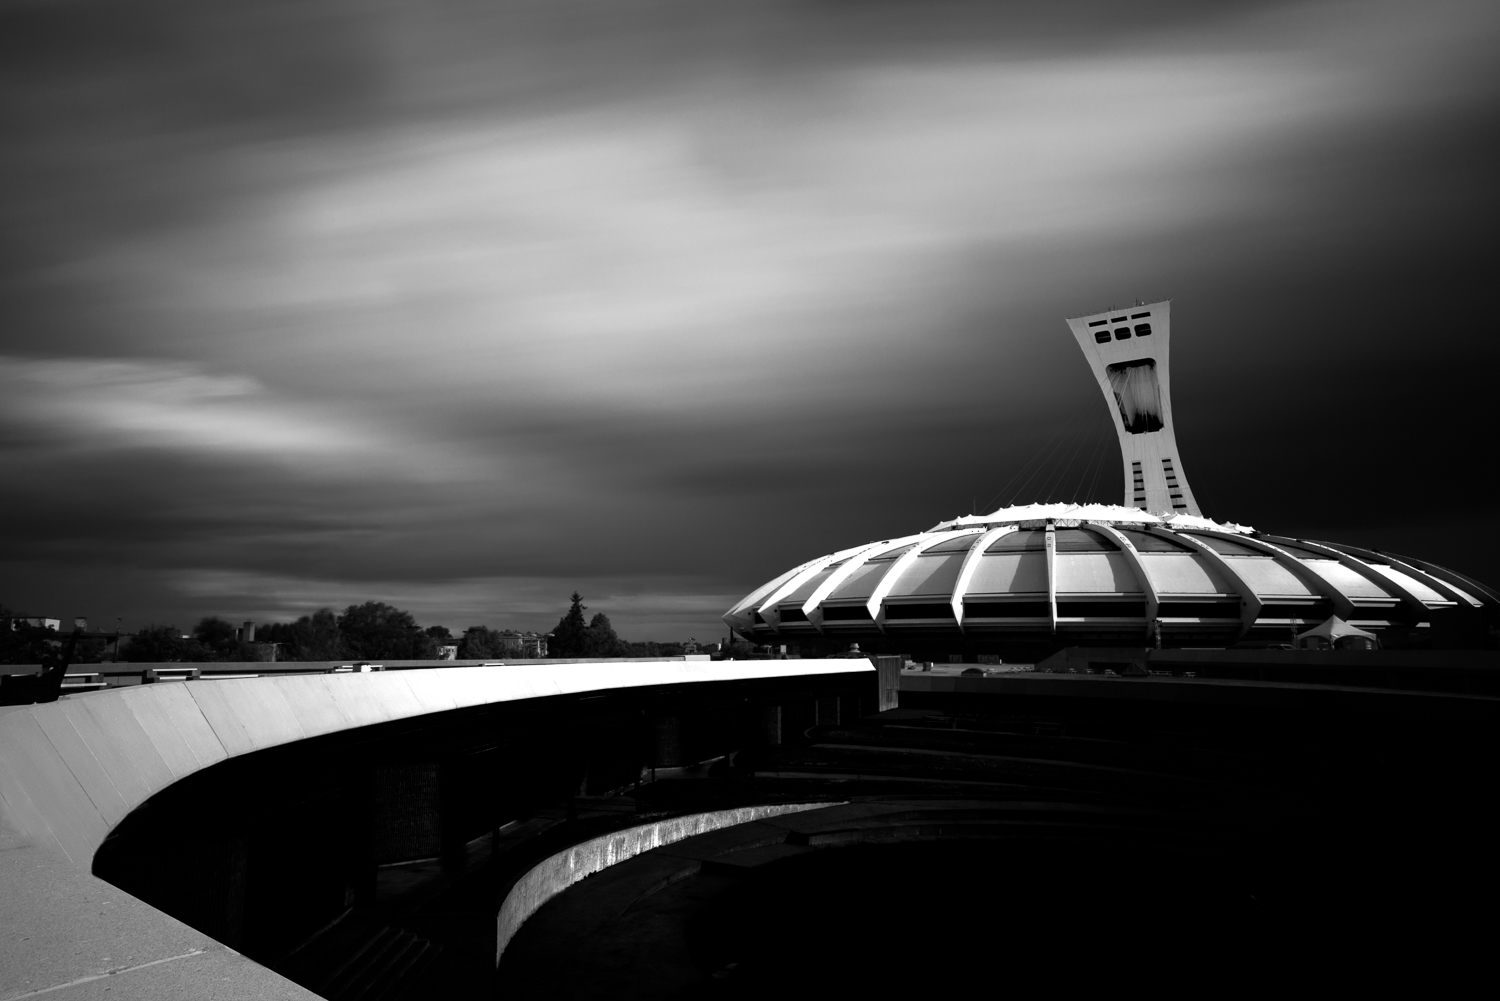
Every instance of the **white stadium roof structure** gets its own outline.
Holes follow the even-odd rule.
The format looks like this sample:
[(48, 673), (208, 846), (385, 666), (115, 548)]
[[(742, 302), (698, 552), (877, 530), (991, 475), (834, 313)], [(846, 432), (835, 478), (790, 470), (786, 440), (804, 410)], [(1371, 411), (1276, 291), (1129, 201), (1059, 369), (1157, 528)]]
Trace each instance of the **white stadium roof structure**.
[(924, 659), (989, 653), (1029, 658), (1071, 645), (1279, 646), (1333, 616), (1378, 636), (1386, 647), (1463, 647), (1492, 645), (1500, 595), (1461, 574), (1418, 560), (1345, 545), (1264, 535), (1247, 526), (1215, 522), (1200, 515), (1176, 449), (1168, 388), (1169, 303), (1161, 302), (1069, 320), (1110, 405), (1124, 460), (1124, 504), (1031, 504), (943, 521), (924, 532), (869, 543), (813, 559), (760, 586), (723, 616), (732, 631), (755, 643), (796, 645), (805, 653), (839, 653), (857, 642), (864, 653), (905, 652)]

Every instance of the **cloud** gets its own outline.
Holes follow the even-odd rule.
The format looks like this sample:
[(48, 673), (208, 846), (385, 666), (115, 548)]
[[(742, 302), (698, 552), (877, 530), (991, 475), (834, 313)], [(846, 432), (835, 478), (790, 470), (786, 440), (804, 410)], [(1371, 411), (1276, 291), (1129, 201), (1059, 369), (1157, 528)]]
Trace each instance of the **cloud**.
[[(974, 288), (954, 289), (949, 276), (977, 254), (1127, 244), (1187, 228), (1263, 225), (1268, 216), (1294, 217), (1326, 192), (1270, 167), (1334, 124), (1345, 129), (1418, 100), (1454, 30), (1417, 32), (1399, 58), (1372, 65), (1410, 18), (1387, 7), (1379, 29), (1329, 38), (1338, 8), (1315, 6), (1229, 22), (1251, 41), (1238, 47), (1168, 32), (1064, 56), (983, 58), (968, 50), (915, 60), (868, 56), (797, 75), (796, 91), (771, 77), (664, 94), (645, 88), (562, 110), (498, 105), (389, 126), (376, 135), (283, 143), (244, 156), (241, 170), (262, 176), (268, 195), (234, 215), (119, 254), (111, 263), (122, 283), (190, 315), (240, 366), (267, 365), (294, 381), (339, 365), (343, 391), (390, 393), (398, 407), (418, 393), (443, 392), (450, 406), (550, 407), (678, 413), (785, 406), (813, 409), (865, 393), (870, 379), (890, 382), (902, 359), (924, 355)], [(1019, 277), (996, 272), (983, 285), (990, 299), (1025, 297)], [(1292, 29), (1318, 41), (1288, 41)]]
[[(5, 68), (35, 111), (0, 158), (1, 261), (0, 302), (7, 306), (0, 404), (7, 456), (28, 464), (0, 493), (0, 511), (37, 529), (30, 557), (107, 550), (112, 566), (191, 568), (174, 601), (285, 612), (377, 596), (429, 610), (549, 617), (574, 583), (648, 619), (724, 597), (817, 552), (932, 524), (990, 496), (1078, 407), (1103, 408), (1059, 319), (1135, 295), (1180, 295), (1175, 387), (1188, 469), (1232, 500), (1223, 516), (1266, 525), (1369, 496), (1331, 474), (1290, 495), (1257, 472), (1393, 378), (1454, 427), (1483, 420), (1439, 348), (1471, 357), (1484, 258), (1459, 239), (1484, 233), (1493, 157), (1477, 140), (1495, 105), (1495, 6), (1312, 3), (1264, 5), (747, 5), (731, 16), (699, 5), (309, 7), (240, 20), (208, 4), (153, 57), (67, 48), (45, 74)], [(1352, 345), (1346, 303), (1380, 298)], [(249, 65), (299, 70), (259, 90)], [(1261, 399), (1268, 384), (1286, 392), (1272, 427)]]
[(397, 434), (381, 434), (366, 421), (363, 427), (306, 401), (282, 398), (248, 375), (215, 375), (192, 363), (106, 359), (41, 359), (0, 356), (0, 417), (15, 443), (43, 441), (82, 452), (115, 452), (122, 449), (152, 449), (229, 460), (253, 459), (334, 474), (379, 466), (432, 475), (453, 464), (435, 451), (409, 449)]

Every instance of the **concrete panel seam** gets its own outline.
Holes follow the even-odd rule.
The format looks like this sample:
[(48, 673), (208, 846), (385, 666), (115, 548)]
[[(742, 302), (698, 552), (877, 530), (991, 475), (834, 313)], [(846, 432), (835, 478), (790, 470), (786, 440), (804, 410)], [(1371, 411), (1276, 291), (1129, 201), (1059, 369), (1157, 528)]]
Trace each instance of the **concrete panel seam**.
[(103, 973), (85, 976), (66, 982), (10, 996), (2, 1001), (17, 1001), (22, 998), (32, 997), (139, 970), (203, 954), (208, 950), (194, 949), (186, 953), (157, 959), (135, 965), (109, 970)]

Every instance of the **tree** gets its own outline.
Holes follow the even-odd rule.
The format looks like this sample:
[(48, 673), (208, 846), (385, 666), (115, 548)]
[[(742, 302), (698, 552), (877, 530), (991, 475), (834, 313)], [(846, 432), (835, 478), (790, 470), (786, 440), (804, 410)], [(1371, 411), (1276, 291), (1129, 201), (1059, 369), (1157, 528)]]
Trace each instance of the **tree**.
[(0, 605), (0, 663), (15, 664), (40, 664), (48, 653), (53, 652), (60, 635), (55, 631), (12, 618), (14, 613)]
[(503, 640), (499, 632), (484, 626), (476, 626), (466, 629), (459, 643), (458, 659), (485, 659), (504, 656)]
[(241, 645), (234, 626), (228, 622), (217, 617), (210, 616), (201, 620), (193, 631), (193, 637), (198, 643), (211, 652), (216, 660), (237, 660), (248, 659), (241, 655)]
[(166, 663), (188, 661), (201, 661), (211, 659), (211, 651), (193, 639), (185, 639), (175, 626), (161, 626), (151, 625), (135, 633), (124, 648), (123, 657), (129, 663)]
[(630, 652), (627, 644), (618, 637), (606, 615), (600, 611), (592, 618), (585, 632), (582, 645), (583, 651), (581, 655), (587, 657), (606, 657), (629, 656)]
[(272, 623), (258, 630), (258, 637), (266, 642), (279, 644), (279, 659), (289, 661), (330, 661), (342, 659), (345, 654), (342, 635), (339, 630), (337, 618), (331, 609), (321, 609), (309, 616), (305, 615), (292, 623)]
[(406, 659), (410, 660), (437, 659), (439, 643), (430, 636), (426, 635), (410, 613), (384, 603), (371, 601), (357, 606), (351, 605), (338, 618), (338, 628), (346, 648), (352, 656), (364, 659)]
[(549, 656), (556, 658), (573, 658), (587, 656), (585, 652), (586, 633), (588, 628), (584, 615), (587, 607), (583, 605), (581, 595), (575, 591), (571, 597), (571, 606), (567, 612), (559, 621), (549, 645)]

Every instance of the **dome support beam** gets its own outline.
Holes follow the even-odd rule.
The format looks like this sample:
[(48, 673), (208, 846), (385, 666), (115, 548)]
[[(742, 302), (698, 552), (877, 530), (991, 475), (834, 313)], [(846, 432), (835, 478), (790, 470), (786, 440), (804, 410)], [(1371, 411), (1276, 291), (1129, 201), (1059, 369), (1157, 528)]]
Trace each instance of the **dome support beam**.
[(1103, 535), (1118, 545), (1124, 558), (1128, 562), (1140, 585), (1145, 596), (1146, 614), (1145, 635), (1149, 638), (1153, 633), (1159, 610), (1159, 599), (1141, 560), (1140, 554), (1126, 536), (1111, 526), (1095, 524), (1089, 524), (1084, 527)]
[(1241, 639), (1247, 635), (1260, 617), (1264, 604), (1255, 590), (1233, 567), (1222, 555), (1202, 541), (1185, 534), (1156, 529), (1151, 529), (1154, 533), (1168, 535), (1192, 546), (1201, 556), (1215, 567), (1238, 593), (1241, 599), (1241, 629), (1235, 639)]
[(1055, 524), (1050, 518), (1045, 527), (1045, 559), (1048, 584), (1048, 595), (1051, 625), (1051, 632), (1056, 635), (1058, 623), (1056, 575), (1056, 545)]
[(1005, 535), (1018, 530), (1016, 525), (1006, 525), (983, 533), (966, 553), (950, 599), (955, 618), (961, 632), (963, 631), (964, 608), (963, 601), (980, 561), (988, 547), (996, 540)]
[(840, 558), (858, 551), (858, 548), (835, 553), (817, 559), (805, 565), (803, 569), (793, 575), (783, 584), (774, 590), (766, 600), (762, 602), (757, 611), (765, 622), (776, 632), (780, 633), (780, 613), (776, 607), (778, 603), (829, 564)]
[(1340, 544), (1318, 543), (1318, 545), (1345, 552), (1369, 563), (1382, 561), (1424, 583), (1461, 607), (1483, 608), (1483, 602), (1467, 592), (1460, 590), (1456, 584), (1418, 566), (1409, 559), (1396, 557), (1374, 550)]
[(855, 571), (883, 553), (911, 542), (922, 536), (916, 535), (881, 543), (870, 544), (835, 570), (815, 589), (802, 606), (802, 610), (807, 619), (819, 633), (823, 633), (823, 617), (822, 602)]
[(1380, 573), (1359, 559), (1322, 544), (1295, 540), (1297, 545), (1323, 553), (1368, 580), (1379, 588), (1395, 595), (1417, 621), (1426, 621), (1431, 616), (1431, 610), (1417, 597), (1397, 582)]
[(885, 633), (885, 614), (883, 604), (884, 600), (901, 576), (925, 550), (941, 542), (953, 538), (952, 533), (939, 533), (914, 546), (895, 561), (891, 568), (884, 574), (867, 603), (867, 609), (880, 632)]
[[(1263, 552), (1294, 575), (1298, 580), (1313, 593), (1330, 601), (1336, 614), (1347, 621), (1357, 616), (1356, 607), (1350, 599), (1330, 583), (1290, 553), (1258, 538), (1205, 530), (1197, 533), (1230, 542)], [(1174, 533), (1174, 537), (1190, 539), (1185, 533)]]

